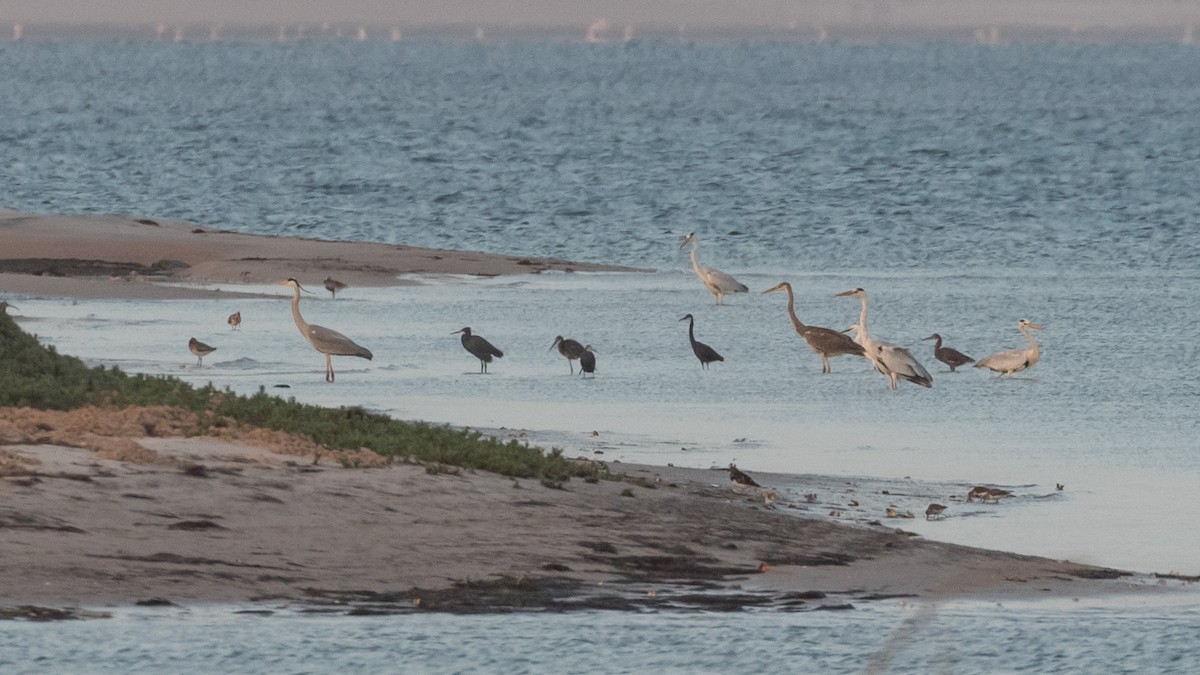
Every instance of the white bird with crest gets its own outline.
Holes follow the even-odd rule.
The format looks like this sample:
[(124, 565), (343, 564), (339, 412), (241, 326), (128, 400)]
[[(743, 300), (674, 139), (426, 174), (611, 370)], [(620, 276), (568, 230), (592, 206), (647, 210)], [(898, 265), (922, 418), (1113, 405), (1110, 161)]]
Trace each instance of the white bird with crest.
[(1013, 349), (997, 352), (977, 361), (974, 367), (979, 368), (987, 368), (1004, 376), (1011, 377), (1014, 373), (1023, 371), (1035, 365), (1040, 359), (1040, 352), (1038, 344), (1027, 329), (1032, 329), (1042, 331), (1044, 327), (1021, 318), (1018, 323), (1018, 328), (1031, 345), (1028, 349)]
[(893, 390), (897, 389), (897, 379), (903, 379), (927, 388), (932, 388), (932, 378), (928, 371), (921, 365), (908, 349), (887, 342), (874, 340), (867, 331), (868, 300), (867, 293), (861, 287), (853, 290), (836, 294), (837, 297), (856, 297), (860, 299), (861, 307), (859, 323), (851, 328), (855, 333), (855, 341), (863, 347), (864, 354), (874, 365), (878, 371), (888, 377)]
[(731, 276), (713, 268), (700, 265), (697, 255), (698, 244), (694, 231), (685, 236), (679, 247), (681, 249), (690, 243), (691, 247), (690, 258), (695, 273), (705, 286), (714, 296), (718, 305), (723, 304), (723, 295), (749, 291), (748, 287), (741, 283)]

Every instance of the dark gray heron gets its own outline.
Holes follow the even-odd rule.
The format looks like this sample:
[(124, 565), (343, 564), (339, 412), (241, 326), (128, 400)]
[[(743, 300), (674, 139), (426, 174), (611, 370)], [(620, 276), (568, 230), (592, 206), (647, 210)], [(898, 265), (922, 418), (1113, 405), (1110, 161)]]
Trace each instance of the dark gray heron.
[(580, 354), (581, 372), (581, 376), (585, 377), (589, 372), (594, 377), (596, 362), (595, 352), (590, 344), (584, 347), (584, 351)]
[(851, 329), (856, 333), (856, 340), (863, 348), (865, 355), (875, 366), (878, 371), (889, 378), (890, 386), (894, 391), (897, 387), (897, 380), (902, 379), (927, 388), (932, 388), (932, 377), (928, 372), (907, 349), (891, 343), (873, 340), (867, 331), (868, 298), (864, 289), (859, 288), (836, 294), (836, 297), (856, 297), (860, 299), (861, 306), (859, 323)]
[(301, 294), (302, 287), (296, 279), (290, 278), (278, 284), (292, 287), (294, 291), (291, 307), (294, 321), (299, 331), (315, 350), (325, 355), (326, 367), (325, 381), (334, 383), (335, 375), (331, 360), (331, 355), (352, 356), (373, 360), (373, 353), (341, 333), (322, 326), (308, 324), (300, 314), (299, 306)]
[(585, 349), (583, 345), (572, 339), (564, 339), (564, 336), (558, 335), (549, 349), (552, 350), (557, 347), (560, 354), (564, 356), (568, 361), (571, 374), (574, 374), (572, 361), (580, 359)]
[(191, 352), (198, 357), (197, 367), (201, 367), (203, 357), (206, 356), (216, 350), (216, 348), (202, 342), (193, 337), (189, 339), (188, 347)]
[(1027, 329), (1044, 330), (1041, 326), (1021, 318), (1018, 323), (1018, 328), (1031, 345), (1028, 349), (1013, 349), (997, 352), (979, 360), (974, 367), (979, 368), (987, 368), (1004, 376), (1011, 377), (1014, 373), (1023, 371), (1035, 365), (1040, 359), (1040, 352), (1038, 344)]
[(936, 340), (933, 352), (936, 359), (949, 366), (951, 372), (956, 372), (956, 368), (973, 362), (976, 360), (950, 347), (943, 347), (943, 337), (936, 333), (923, 340)]
[(499, 358), (503, 357), (503, 352), (494, 346), (482, 336), (473, 335), (470, 327), (465, 327), (451, 334), (461, 334), (461, 342), (464, 348), (480, 360), (480, 374), (487, 373), (487, 365), (493, 360), (493, 356)]
[(240, 326), (241, 320), (241, 315), (239, 311), (232, 314), (228, 316), (227, 322), (230, 326), (232, 330), (238, 330)]
[(948, 506), (936, 503), (930, 503), (926, 510), (926, 519), (928, 520), (944, 518), (945, 514), (944, 513)]
[(716, 299), (716, 304), (723, 304), (723, 295), (749, 291), (747, 287), (728, 274), (710, 267), (699, 265), (697, 254), (698, 243), (694, 231), (685, 236), (679, 247), (681, 249), (688, 244), (692, 244), (690, 256), (694, 272), (709, 291)]
[(702, 364), (702, 368), (707, 369), (709, 363), (716, 361), (724, 361), (724, 358), (708, 345), (696, 340), (694, 336), (694, 319), (693, 315), (689, 313), (680, 319), (680, 321), (689, 320), (689, 339), (693, 352)]
[(345, 283), (334, 279), (331, 277), (327, 277), (324, 281), (324, 286), (332, 295), (332, 299), (336, 299), (336, 293), (341, 290), (347, 287)]
[(787, 282), (782, 282), (776, 286), (761, 293), (767, 294), (779, 291), (787, 291), (787, 312), (795, 330), (822, 359), (822, 373), (831, 373), (829, 357), (846, 354), (864, 356), (863, 348), (845, 333), (824, 327), (806, 325), (798, 319), (794, 309), (794, 296), (792, 286)]

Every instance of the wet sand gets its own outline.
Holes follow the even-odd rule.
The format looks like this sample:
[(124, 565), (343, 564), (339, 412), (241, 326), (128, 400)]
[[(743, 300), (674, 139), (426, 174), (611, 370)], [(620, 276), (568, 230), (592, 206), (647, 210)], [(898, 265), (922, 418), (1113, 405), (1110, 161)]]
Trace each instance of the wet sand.
[[(483, 473), (445, 473), (414, 463), (386, 463), (376, 456), (336, 456), (295, 437), (246, 431), (217, 438), (181, 438), (167, 409), (54, 413), (0, 408), (0, 544), (6, 561), (0, 579), (0, 616), (23, 616), (20, 606), (99, 608), (133, 603), (286, 602), (346, 612), (495, 611), (510, 608), (656, 608), (733, 609), (756, 606), (795, 610), (842, 608), (883, 598), (1049, 598), (1193, 591), (1152, 576), (928, 541), (904, 532), (902, 518), (848, 524), (815, 517), (768, 489), (735, 488), (724, 472), (622, 464), (611, 465), (623, 481), (569, 482), (560, 488)], [(391, 284), (400, 273), (509, 274), (554, 269), (618, 269), (478, 254), (206, 232), (178, 223), (143, 223), (137, 218), (24, 216), (0, 212), (1, 264), (14, 271), (32, 259), (56, 271), (0, 273), (0, 298), (19, 304), (20, 295), (64, 295), (70, 297), (195, 297), (232, 291), (164, 286), (156, 280), (202, 284), (264, 283), (303, 273), (314, 284), (331, 274), (351, 284)], [(97, 261), (145, 266), (120, 274), (97, 274)], [(162, 259), (183, 262), (162, 275), (149, 271)], [(812, 493), (831, 493), (834, 488), (813, 476)]]

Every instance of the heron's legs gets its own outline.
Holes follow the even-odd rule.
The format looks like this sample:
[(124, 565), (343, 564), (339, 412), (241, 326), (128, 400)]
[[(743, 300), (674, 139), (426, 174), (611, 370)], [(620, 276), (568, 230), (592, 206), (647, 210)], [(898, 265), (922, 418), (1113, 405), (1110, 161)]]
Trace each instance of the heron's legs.
[(334, 372), (331, 361), (331, 355), (327, 353), (326, 356), (326, 369), (325, 380), (328, 382), (334, 382)]

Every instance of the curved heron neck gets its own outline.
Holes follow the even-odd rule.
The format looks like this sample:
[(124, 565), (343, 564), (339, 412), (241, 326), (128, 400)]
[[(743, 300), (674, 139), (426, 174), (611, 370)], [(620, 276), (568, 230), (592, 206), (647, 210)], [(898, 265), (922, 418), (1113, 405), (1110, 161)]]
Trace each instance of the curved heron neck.
[(864, 294), (860, 296), (861, 306), (859, 324), (858, 326), (861, 337), (865, 339), (867, 334), (868, 301), (867, 296)]
[(805, 324), (799, 320), (794, 309), (794, 296), (792, 287), (788, 284), (783, 286), (787, 294), (787, 309), (789, 317), (794, 326), (795, 330), (799, 333), (803, 332), (807, 328)]
[(297, 286), (294, 290), (294, 294), (291, 305), (294, 321), (298, 328), (301, 332), (307, 334), (308, 325), (301, 316), (299, 308), (300, 298), (300, 290)]
[(695, 273), (699, 276), (701, 276), (701, 267), (698, 261), (697, 253), (698, 243), (694, 238), (691, 242), (690, 258)]
[(1031, 348), (1032, 354), (1036, 356), (1040, 355), (1040, 350), (1036, 341), (1026, 326), (1020, 326), (1020, 330), (1024, 335), (1030, 344)]
[(935, 352), (942, 348), (943, 340), (939, 334), (935, 339), (935, 343), (934, 348)]
[(689, 318), (689, 338), (690, 342), (695, 343), (694, 332), (694, 318)]

